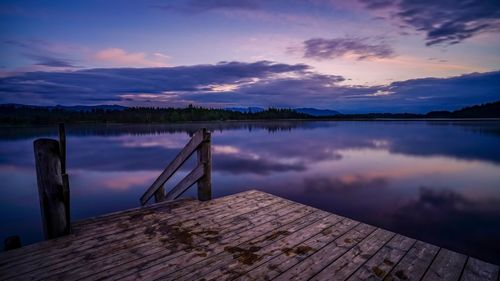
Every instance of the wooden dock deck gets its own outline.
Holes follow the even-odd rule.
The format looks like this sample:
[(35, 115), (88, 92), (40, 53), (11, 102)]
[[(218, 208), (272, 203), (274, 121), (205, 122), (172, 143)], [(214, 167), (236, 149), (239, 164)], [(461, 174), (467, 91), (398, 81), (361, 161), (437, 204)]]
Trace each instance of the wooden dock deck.
[(473, 280), (499, 280), (499, 267), (464, 255), (369, 225), (258, 191), (252, 190), (204, 202), (186, 199), (160, 203), (77, 222), (73, 226), (73, 234), (27, 246), (0, 254), (0, 280), (234, 280)]

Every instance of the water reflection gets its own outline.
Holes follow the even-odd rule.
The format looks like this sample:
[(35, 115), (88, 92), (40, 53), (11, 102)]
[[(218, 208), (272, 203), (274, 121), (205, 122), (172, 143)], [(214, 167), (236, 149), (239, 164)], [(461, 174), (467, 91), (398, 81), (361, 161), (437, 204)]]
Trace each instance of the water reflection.
[[(213, 131), (213, 184), (215, 197), (255, 188), (405, 234), (417, 238), (500, 263), (500, 186), (500, 121), (472, 122), (417, 122), (395, 121), (390, 122), (248, 122), (160, 125), (101, 125), (73, 126), (68, 128), (68, 164), (71, 184), (73, 217), (77, 219), (137, 206), (139, 197), (188, 140), (190, 135), (199, 128), (206, 127)], [(41, 235), (32, 146), (32, 141), (37, 137), (56, 136), (56, 128), (3, 128), (0, 132), (0, 180), (2, 185), (0, 238), (13, 234), (21, 234), (25, 243), (39, 240)], [(190, 160), (169, 185), (175, 184), (195, 163)]]

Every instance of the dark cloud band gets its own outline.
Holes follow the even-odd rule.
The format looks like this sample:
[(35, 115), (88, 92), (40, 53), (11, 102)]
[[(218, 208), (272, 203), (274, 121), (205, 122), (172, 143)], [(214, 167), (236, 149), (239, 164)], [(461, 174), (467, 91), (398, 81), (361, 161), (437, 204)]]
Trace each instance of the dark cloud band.
[(344, 77), (340, 76), (315, 73), (309, 66), (302, 64), (283, 64), (265, 61), (251, 63), (235, 62), (226, 62), (215, 64), (157, 68), (115, 68), (49, 72), (28, 72), (0, 79), (0, 103), (15, 103), (45, 105), (88, 105), (117, 103), (132, 106), (185, 106), (190, 103), (217, 107), (237, 106), (284, 107), (311, 107), (335, 109), (345, 113), (388, 112), (408, 112), (421, 113), (433, 110), (452, 110), (469, 105), (500, 100), (500, 71), (470, 74), (451, 78), (426, 78), (395, 82), (389, 85), (373, 86), (353, 86), (343, 85)]

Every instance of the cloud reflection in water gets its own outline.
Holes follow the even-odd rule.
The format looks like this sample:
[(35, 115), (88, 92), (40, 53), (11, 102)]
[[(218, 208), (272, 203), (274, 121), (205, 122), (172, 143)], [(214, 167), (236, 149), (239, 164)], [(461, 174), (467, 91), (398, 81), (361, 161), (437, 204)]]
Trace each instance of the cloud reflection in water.
[[(137, 206), (139, 197), (188, 140), (190, 134), (200, 127), (207, 127), (213, 131), (213, 191), (216, 196), (231, 194), (251, 188), (255, 188), (362, 221), (494, 261), (499, 262), (500, 242), (492, 238), (500, 236), (500, 132), (500, 122), (398, 122), (262, 122), (156, 125), (131, 125), (69, 126), (68, 131), (68, 165), (71, 183), (73, 216), (77, 219)], [(46, 136), (56, 137), (56, 128), (11, 128), (0, 131), (0, 180), (6, 184), (3, 188), (6, 195), (0, 199), (2, 216), (0, 223), (9, 227), (1, 230), (1, 237), (21, 233), (25, 242), (32, 242), (41, 238), (32, 145), (34, 138)], [(191, 159), (169, 185), (173, 186), (195, 163)]]

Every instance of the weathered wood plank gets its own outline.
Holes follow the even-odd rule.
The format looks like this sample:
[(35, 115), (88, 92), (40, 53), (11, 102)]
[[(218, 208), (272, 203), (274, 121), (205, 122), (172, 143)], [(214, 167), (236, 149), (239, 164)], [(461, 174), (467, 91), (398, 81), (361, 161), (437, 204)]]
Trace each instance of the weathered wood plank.
[(338, 238), (296, 265), (279, 275), (275, 280), (307, 280), (313, 277), (324, 268), (348, 251), (350, 249), (356, 245), (366, 237), (376, 230), (376, 228), (372, 226), (364, 224), (359, 224), (355, 228)]
[(371, 280), (466, 280), (499, 280), (499, 267), (463, 255), (412, 239), (271, 195), (255, 191), (204, 202), (193, 200), (177, 201), (156, 204), (130, 211), (92, 219), (77, 225), (77, 233), (45, 242), (31, 248), (12, 250), (18, 254), (0, 253), (0, 280), (187, 280), (200, 279), (221, 280)]
[(398, 234), (386, 245), (371, 258), (348, 279), (349, 281), (376, 280), (382, 280), (402, 258), (414, 244), (415, 240)]
[(441, 249), (429, 268), (424, 276), (422, 280), (427, 281), (441, 280), (446, 281), (459, 280), (463, 268), (464, 268), (467, 257), (465, 255), (461, 254), (445, 249)]
[(64, 189), (61, 171), (61, 159), (59, 142), (55, 140), (42, 138), (34, 141), (34, 150), (39, 197), (42, 220), (43, 231), (45, 239), (50, 239), (66, 235), (70, 233), (70, 220), (67, 216), (69, 206)]
[[(147, 224), (136, 222), (140, 224), (131, 224), (118, 227), (119, 234), (115, 234), (102, 237), (99, 239), (86, 240), (90, 243), (78, 244), (73, 244), (61, 249), (57, 248), (46, 250), (40, 253), (37, 260), (29, 256), (23, 260), (17, 261), (15, 265), (23, 267), (15, 272), (18, 275), (35, 267), (44, 267), (44, 271), (51, 269), (55, 266), (61, 268), (70, 263), (74, 263), (83, 258), (87, 259), (100, 257), (99, 251), (104, 251), (110, 247), (114, 247), (112, 253), (120, 249), (126, 250), (133, 245), (147, 243), (148, 239), (144, 237), (147, 228), (156, 227), (166, 221), (167, 225), (176, 224), (179, 220), (184, 221), (185, 226), (191, 226), (206, 219), (207, 217), (213, 220), (220, 220), (236, 216), (245, 211), (245, 207), (250, 206), (250, 208), (256, 209), (269, 204), (279, 202), (275, 197), (265, 195), (256, 197), (259, 202), (242, 199), (237, 205), (226, 204), (214, 209), (201, 210), (193, 214), (189, 213), (184, 215), (171, 214), (169, 217), (162, 213), (156, 214), (148, 214), (150, 223)], [(60, 258), (64, 258), (64, 261), (57, 263)], [(80, 254), (85, 252), (85, 258)], [(7, 267), (12, 267), (12, 264), (7, 264)], [(0, 270), (3, 270), (7, 268), (2, 266)], [(31, 263), (22, 263), (31, 260)], [(54, 262), (57, 264), (50, 267)], [(232, 210), (228, 213), (227, 209)], [(226, 209), (226, 211), (221, 210)]]
[(460, 281), (495, 281), (500, 277), (499, 266), (494, 265), (474, 258), (469, 258), (467, 262)]
[(157, 189), (163, 185), (193, 153), (204, 140), (204, 135), (202, 130), (197, 131), (186, 145), (164, 170), (160, 175), (142, 196), (141, 195), (140, 201), (142, 205), (145, 205), (148, 200), (153, 196)]
[[(190, 212), (191, 207), (189, 204), (200, 206), (220, 206), (223, 202), (227, 202), (241, 198), (246, 198), (250, 199), (256, 196), (261, 196), (265, 193), (254, 190), (250, 190), (236, 194), (226, 196), (215, 199), (211, 201), (205, 202), (198, 202), (192, 199), (184, 199), (181, 198), (174, 201), (163, 202), (146, 206), (143, 206), (123, 211), (120, 211), (108, 214), (95, 217), (88, 218), (83, 220), (77, 221), (73, 223), (73, 227), (77, 229), (86, 229), (85, 225), (98, 223), (105, 224), (115, 219), (121, 219), (125, 215), (130, 214), (135, 215), (137, 211), (144, 210), (151, 210), (162, 209), (173, 205), (177, 207), (185, 209)], [(269, 197), (273, 195), (267, 194), (265, 195)], [(190, 203), (185, 203), (186, 200)]]
[(235, 280), (270, 280), (305, 259), (306, 259), (315, 252), (355, 227), (359, 222), (344, 218), (342, 221), (318, 233), (314, 237), (284, 251), (269, 261), (247, 271)]
[[(230, 236), (251, 227), (247, 222), (247, 212), (245, 214), (226, 220), (219, 224), (214, 223), (210, 224), (204, 224), (204, 221), (198, 221), (196, 225), (187, 226), (183, 225), (181, 221), (176, 222), (172, 227), (161, 225), (149, 231), (149, 240), (146, 244), (128, 248), (118, 253), (107, 254), (88, 261), (86, 268), (76, 268), (72, 270), (67, 270), (63, 273), (57, 272), (57, 275), (69, 278), (83, 277), (86, 275), (96, 274), (99, 276), (109, 274), (109, 272), (120, 272), (120, 267), (127, 268), (139, 265), (145, 266), (148, 260), (153, 260), (157, 257), (163, 257), (169, 255), (178, 255), (184, 250), (191, 252), (196, 252), (202, 247), (216, 242), (226, 235)], [(261, 208), (256, 211), (252, 211), (253, 216), (257, 218), (265, 216), (268, 211), (273, 209), (282, 207), (288, 203), (285, 202), (279, 202), (265, 208)], [(205, 225), (210, 227), (202, 227)]]
[(200, 146), (197, 153), (198, 163), (199, 165), (203, 165), (203, 177), (198, 181), (197, 186), (198, 200), (202, 201), (206, 201), (212, 199), (211, 182), (211, 136), (209, 132), (205, 129), (203, 129), (204, 140)]
[[(343, 218), (335, 215), (331, 215), (312, 224), (306, 226), (293, 232), (289, 231), (280, 235), (274, 239), (264, 239), (260, 238), (244, 244), (236, 246), (229, 246), (222, 254), (212, 257), (215, 262), (211, 263), (210, 268), (211, 272), (203, 273), (203, 278), (217, 280), (231, 280), (243, 274), (252, 268), (266, 262), (284, 252), (293, 252), (297, 245), (313, 237), (318, 233), (327, 229), (340, 222)], [(312, 252), (316, 249), (300, 248), (300, 251)], [(191, 278), (182, 277), (180, 280), (186, 280)]]
[[(44, 268), (38, 271), (38, 275), (51, 274), (55, 272), (67, 271), (71, 269), (70, 264), (79, 267), (78, 262), (84, 260), (88, 262), (98, 259), (98, 260), (107, 255), (104, 253), (115, 255), (134, 247), (146, 245), (152, 240), (148, 238), (149, 232), (153, 227), (167, 229), (174, 227), (180, 223), (178, 222), (183, 222), (183, 227), (192, 227), (198, 224), (205, 224), (216, 225), (219, 221), (224, 221), (243, 213), (260, 208), (280, 201), (272, 197), (263, 197), (257, 202), (252, 202), (244, 201), (235, 206), (231, 205), (225, 205), (226, 211), (221, 211), (220, 209), (209, 215), (198, 212), (195, 214), (199, 217), (195, 219), (189, 217), (173, 216), (171, 220), (166, 220), (162, 223), (155, 221), (153, 225), (149, 224), (138, 224), (139, 228), (131, 228), (132, 232), (128, 231), (110, 237), (110, 241), (102, 240), (93, 240), (91, 244), (87, 244), (80, 248), (67, 248), (62, 251), (55, 251), (51, 256), (41, 255), (42, 259), (30, 264), (21, 264), (22, 266), (16, 273), (18, 277), (23, 271), (33, 268)], [(167, 241), (158, 241), (160, 247), (153, 247), (153, 251), (157, 251), (163, 249), (162, 245)], [(128, 228), (122, 228), (124, 231)]]
[[(307, 215), (295, 220), (291, 223), (282, 225), (276, 228), (275, 225), (271, 225), (267, 228), (263, 228), (255, 229), (242, 239), (227, 243), (222, 243), (210, 254), (209, 258), (206, 258), (196, 263), (189, 262), (187, 266), (183, 264), (179, 264), (180, 268), (167, 274), (161, 271), (155, 273), (155, 278), (160, 277), (167, 280), (192, 280), (198, 278), (202, 278), (216, 266), (213, 265), (219, 265), (218, 260), (211, 257), (230, 251), (237, 255), (236, 259), (243, 260), (251, 260), (254, 255), (252, 252), (257, 246), (251, 246), (262, 241), (264, 243), (271, 243), (287, 235), (310, 225), (330, 215), (325, 212), (317, 210)], [(146, 276), (142, 275), (146, 279), (150, 279), (151, 275)]]
[(65, 128), (64, 123), (59, 123), (58, 127), (59, 135), (59, 148), (60, 152), (61, 170), (61, 174), (66, 174), (66, 132)]
[(235, 225), (224, 230), (219, 233), (219, 237), (215, 243), (198, 243), (194, 251), (190, 249), (180, 249), (179, 251), (169, 252), (164, 251), (136, 260), (131, 263), (113, 267), (109, 270), (103, 271), (96, 274), (91, 278), (104, 278), (112, 280), (133, 280), (138, 279), (142, 276), (147, 279), (152, 279), (156, 275), (167, 274), (180, 268), (204, 259), (208, 256), (214, 255), (221, 246), (236, 241), (246, 241), (256, 232), (260, 233), (269, 226), (278, 225), (284, 225), (290, 222), (313, 212), (311, 208), (292, 204), (279, 209), (273, 214), (268, 213), (259, 217), (251, 215), (248, 216), (248, 223), (244, 226)]
[(370, 258), (392, 238), (395, 234), (386, 230), (378, 229), (377, 230), (332, 263), (325, 268), (310, 280), (345, 280)]
[(403, 258), (383, 280), (420, 280), (438, 252), (439, 247), (419, 241), (418, 240)]
[(200, 164), (181, 180), (173, 189), (169, 191), (165, 197), (165, 200), (173, 200), (177, 198), (181, 195), (191, 186), (196, 183), (199, 179), (203, 177), (204, 169), (204, 168), (203, 164)]
[(196, 212), (199, 214), (209, 210), (217, 210), (220, 208), (224, 208), (226, 204), (230, 203), (234, 205), (244, 201), (252, 202), (261, 198), (270, 198), (274, 196), (253, 190), (252, 191), (244, 192), (219, 198), (206, 202), (200, 202), (196, 200), (179, 200), (161, 203), (126, 211), (117, 212), (99, 217), (96, 217), (84, 220), (73, 226), (74, 234), (25, 246), (18, 250), (7, 253), (0, 254), (0, 268), (8, 260), (10, 264), (20, 258), (27, 258), (32, 259), (36, 257), (36, 253), (43, 253), (45, 256), (49, 250), (66, 248), (76, 244), (82, 244), (90, 240), (103, 240), (103, 237), (117, 233), (123, 233), (122, 223), (128, 223), (136, 220), (140, 218), (146, 223), (153, 219), (151, 214), (157, 213), (165, 219), (170, 219), (171, 216), (178, 216), (185, 215)]
[(166, 192), (165, 194), (165, 189), (164, 185), (163, 185), (159, 187), (154, 194), (154, 199), (155, 203), (157, 203), (161, 202), (165, 200)]

